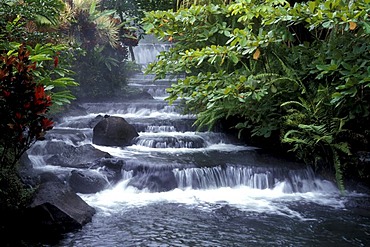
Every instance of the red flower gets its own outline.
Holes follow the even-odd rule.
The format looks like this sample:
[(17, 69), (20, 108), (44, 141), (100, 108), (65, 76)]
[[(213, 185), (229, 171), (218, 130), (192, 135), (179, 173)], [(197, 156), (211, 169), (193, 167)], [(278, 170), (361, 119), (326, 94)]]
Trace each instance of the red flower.
[(43, 118), (41, 121), (41, 125), (43, 130), (46, 131), (44, 130), (49, 130), (53, 128), (53, 124), (54, 124), (52, 120), (51, 122), (51, 120), (47, 118)]
[(3, 93), (5, 97), (9, 97), (11, 93), (5, 90), (3, 90)]
[(36, 70), (36, 62), (32, 63), (31, 65), (27, 66), (27, 71)]
[(58, 56), (55, 56), (54, 59), (54, 67), (57, 67), (58, 65), (59, 60)]
[(54, 67), (56, 68), (58, 65), (59, 61), (59, 57), (58, 57), (60, 54), (60, 52), (56, 52), (56, 56), (54, 58)]
[(44, 86), (40, 85), (36, 87), (35, 90), (35, 99), (36, 103), (35, 101), (36, 104), (39, 103), (40, 100), (44, 99), (45, 95), (44, 88)]
[(46, 97), (46, 106), (51, 106), (52, 104), (51, 97), (52, 96), (48, 95)]

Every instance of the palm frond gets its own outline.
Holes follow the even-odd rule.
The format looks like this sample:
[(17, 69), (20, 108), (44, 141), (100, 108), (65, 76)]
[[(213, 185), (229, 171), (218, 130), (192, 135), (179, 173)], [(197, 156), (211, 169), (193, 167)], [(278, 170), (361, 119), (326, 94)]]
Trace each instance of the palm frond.
[(119, 38), (119, 29), (112, 20), (110, 16), (103, 15), (96, 19), (95, 20), (98, 35), (100, 39), (103, 43), (108, 43), (113, 47), (117, 47), (119, 43), (118, 44)]
[(67, 21), (64, 22), (68, 24), (68, 20), (74, 19), (79, 27), (71, 32), (77, 32), (82, 29), (87, 30), (94, 29), (95, 34), (96, 42), (101, 45), (108, 44), (113, 47), (117, 47), (119, 44), (119, 30), (120, 26), (113, 19), (114, 13), (115, 15), (115, 10), (111, 10), (99, 11), (98, 8), (101, 0), (73, 0), (71, 5), (67, 5), (63, 18)]

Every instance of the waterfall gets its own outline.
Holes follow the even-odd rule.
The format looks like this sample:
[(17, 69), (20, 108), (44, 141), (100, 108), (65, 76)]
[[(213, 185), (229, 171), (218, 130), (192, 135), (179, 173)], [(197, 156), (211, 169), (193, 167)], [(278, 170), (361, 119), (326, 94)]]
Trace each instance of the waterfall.
[[(93, 169), (99, 172), (108, 179), (111, 187), (125, 194), (133, 191), (143, 193), (169, 192), (179, 190), (185, 193), (191, 192), (197, 194), (201, 191), (220, 190), (232, 190), (237, 191), (244, 187), (248, 191), (259, 191), (267, 194), (286, 195), (310, 193), (325, 193), (329, 192), (336, 196), (339, 192), (333, 183), (322, 179), (316, 178), (314, 172), (309, 167), (277, 158), (259, 151), (257, 147), (252, 147), (239, 142), (226, 134), (214, 131), (196, 130), (194, 123), (196, 116), (192, 114), (184, 114), (180, 105), (177, 101), (170, 105), (162, 99), (167, 98), (166, 89), (184, 75), (172, 75), (157, 81), (154, 75), (139, 73), (129, 78), (128, 85), (136, 90), (141, 90), (150, 94), (152, 98), (147, 97), (123, 102), (85, 102), (80, 105), (84, 110), (63, 118), (52, 130), (47, 133), (45, 141), (36, 143), (28, 152), (31, 161), (36, 169), (41, 170), (53, 171), (68, 182), (71, 170), (77, 170), (83, 173), (83, 169)], [(105, 115), (122, 117), (136, 129), (138, 136), (131, 141), (132, 145), (121, 147), (92, 145), (93, 127)], [(168, 49), (169, 44), (154, 44), (149, 38), (143, 40), (136, 49), (138, 62), (145, 64), (152, 60), (158, 50)], [(150, 49), (143, 52), (143, 58), (139, 54), (146, 49)]]
[[(197, 131), (194, 122), (197, 118), (192, 114), (183, 114), (181, 105), (176, 102), (170, 106), (163, 99), (168, 96), (165, 90), (183, 75), (174, 75), (155, 81), (154, 76), (140, 73), (128, 79), (128, 86), (149, 93), (152, 97), (121, 102), (85, 102), (80, 105), (85, 110), (66, 116), (46, 135), (46, 139), (37, 143), (27, 152), (34, 168), (41, 171), (55, 172), (67, 185), (71, 173), (75, 170), (82, 174), (90, 175), (83, 170), (91, 169), (102, 174), (109, 182), (109, 186), (95, 193), (79, 194), (87, 203), (97, 209), (94, 220), (79, 231), (66, 235), (58, 246), (248, 246), (323, 246), (346, 245), (367, 246), (370, 226), (367, 216), (362, 219), (346, 209), (345, 202), (356, 197), (342, 197), (333, 182), (317, 177), (311, 168), (300, 163), (292, 162), (267, 154), (263, 150), (241, 143), (225, 133), (210, 131)], [(106, 115), (122, 117), (135, 128), (139, 135), (129, 146), (105, 146), (92, 144), (93, 128), (100, 118)], [(142, 41), (134, 49), (137, 60), (143, 67), (154, 60), (158, 52), (169, 48), (170, 44), (157, 44)]]
[[(58, 165), (65, 167), (55, 170), (77, 168), (80, 164), (84, 167), (99, 167), (99, 160), (94, 160), (94, 155), (99, 155), (92, 148), (109, 153), (115, 159), (122, 159), (123, 166), (120, 175), (113, 176), (127, 181), (126, 185), (155, 192), (177, 188), (183, 190), (205, 190), (228, 187), (233, 188), (244, 186), (252, 189), (265, 190), (272, 190), (278, 187), (285, 193), (302, 193), (320, 191), (337, 191), (332, 183), (318, 179), (310, 168), (275, 158), (259, 153), (257, 148), (237, 143), (225, 134), (211, 131), (195, 131), (194, 123), (195, 117), (190, 114), (184, 115), (175, 104), (170, 106), (160, 98), (110, 103), (83, 103), (82, 107), (86, 109), (85, 115), (77, 116), (67, 116), (47, 135), (45, 142), (38, 142), (28, 153), (37, 169)], [(95, 145), (91, 148), (92, 130), (98, 116), (103, 116), (107, 114), (124, 118), (135, 127), (139, 134), (132, 142), (132, 146), (122, 147), (107, 147)], [(173, 78), (164, 79), (157, 84), (153, 80), (152, 75), (146, 75), (138, 74), (131, 79), (131, 86), (144, 90), (151, 88), (153, 92), (167, 88), (173, 82)], [(88, 152), (89, 157), (80, 156), (80, 152)]]
[(150, 35), (146, 35), (143, 39), (140, 40), (137, 46), (133, 47), (134, 54), (135, 58), (135, 62), (145, 68), (148, 64), (157, 60), (157, 56), (161, 53), (160, 52), (169, 50), (172, 44), (170, 43), (160, 43), (154, 36)]
[[(246, 186), (255, 189), (272, 189), (276, 186), (284, 183), (283, 191), (287, 193), (303, 193), (313, 191), (322, 191), (328, 189), (327, 183), (322, 183), (321, 180), (315, 178), (315, 175), (310, 167), (306, 167), (305, 169), (293, 170), (282, 168), (244, 167), (237, 167), (228, 165), (224, 167), (220, 166), (201, 168), (175, 169), (174, 172), (179, 188), (185, 189), (189, 188), (194, 189), (208, 189), (224, 187), (229, 187)], [(332, 185), (329, 190), (335, 189)]]

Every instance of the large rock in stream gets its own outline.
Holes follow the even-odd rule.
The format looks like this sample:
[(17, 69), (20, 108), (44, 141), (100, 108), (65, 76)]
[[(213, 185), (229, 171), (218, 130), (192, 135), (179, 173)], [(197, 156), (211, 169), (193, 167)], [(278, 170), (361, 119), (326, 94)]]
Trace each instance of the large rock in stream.
[(38, 188), (32, 202), (28, 208), (25, 216), (29, 226), (30, 227), (40, 233), (44, 232), (44, 234), (51, 233), (55, 234), (58, 233), (64, 233), (79, 229), (84, 225), (92, 220), (92, 218), (95, 213), (95, 209), (89, 205), (56, 176), (50, 173), (45, 173), (40, 176), (42, 182)]
[(133, 125), (129, 124), (124, 118), (119, 117), (105, 116), (101, 121), (97, 123), (93, 130), (93, 137), (92, 141), (94, 144), (108, 146), (127, 146), (132, 144), (132, 140), (139, 135)]
[(88, 170), (77, 171), (79, 170), (72, 170), (70, 175), (68, 179), (68, 183), (71, 188), (77, 193), (81, 193), (86, 194), (95, 193), (103, 190), (109, 187), (109, 182), (101, 173), (96, 170), (92, 170), (86, 169)]
[(173, 190), (177, 188), (177, 184), (175, 176), (173, 172), (171, 171), (152, 171), (148, 172), (135, 172), (136, 174), (129, 182), (127, 186), (132, 186), (137, 188), (141, 190), (146, 189), (150, 191), (151, 192), (164, 192)]
[[(97, 149), (90, 144), (86, 144), (81, 146), (76, 146), (68, 144), (64, 142), (49, 142), (46, 146), (41, 149), (48, 151), (46, 154), (52, 155), (46, 159), (46, 164), (50, 165), (66, 167), (75, 167), (77, 168), (85, 166), (83, 165), (104, 158), (110, 158), (111, 156), (110, 154)], [(33, 152), (37, 154), (35, 149)]]

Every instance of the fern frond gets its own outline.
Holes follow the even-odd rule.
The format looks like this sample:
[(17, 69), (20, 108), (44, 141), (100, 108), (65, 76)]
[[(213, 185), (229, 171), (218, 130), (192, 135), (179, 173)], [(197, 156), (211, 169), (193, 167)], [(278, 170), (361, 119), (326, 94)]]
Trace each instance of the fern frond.
[(307, 92), (307, 90), (303, 83), (299, 80), (299, 76), (297, 75), (296, 70), (287, 65), (281, 58), (281, 57), (276, 54), (276, 52), (272, 52), (272, 53), (277, 59), (281, 67), (285, 73), (287, 78), (296, 83), (301, 89), (301, 94), (303, 94)]
[(225, 114), (223, 112), (224, 109), (221, 107), (215, 107), (217, 108), (209, 109), (203, 111), (197, 115), (197, 118), (195, 122), (194, 121), (194, 125), (196, 125), (198, 130), (202, 128), (203, 127), (207, 127), (208, 130), (211, 130), (219, 119), (223, 118)]
[(306, 131), (311, 131), (315, 133), (319, 133), (321, 134), (326, 132), (326, 125), (324, 124), (320, 125), (308, 124), (310, 125), (306, 124), (299, 124), (298, 127), (299, 128)]
[(340, 151), (345, 154), (348, 155), (352, 155), (349, 144), (346, 142), (342, 142), (334, 144), (333, 145), (333, 146), (336, 150)]
[(302, 107), (302, 108), (306, 108), (305, 107), (301, 102), (295, 101), (289, 101), (282, 103), (280, 106), (282, 107), (290, 105), (298, 105)]
[(280, 74), (272, 73), (257, 73), (259, 74), (252, 75), (250, 76), (254, 79), (259, 80), (270, 80), (272, 78), (280, 76), (278, 75)]
[(344, 193), (345, 188), (344, 187), (343, 176), (342, 172), (341, 163), (338, 155), (336, 151), (334, 149), (333, 152), (333, 159), (335, 170), (335, 176), (337, 184), (338, 187), (342, 194), (343, 193)]

